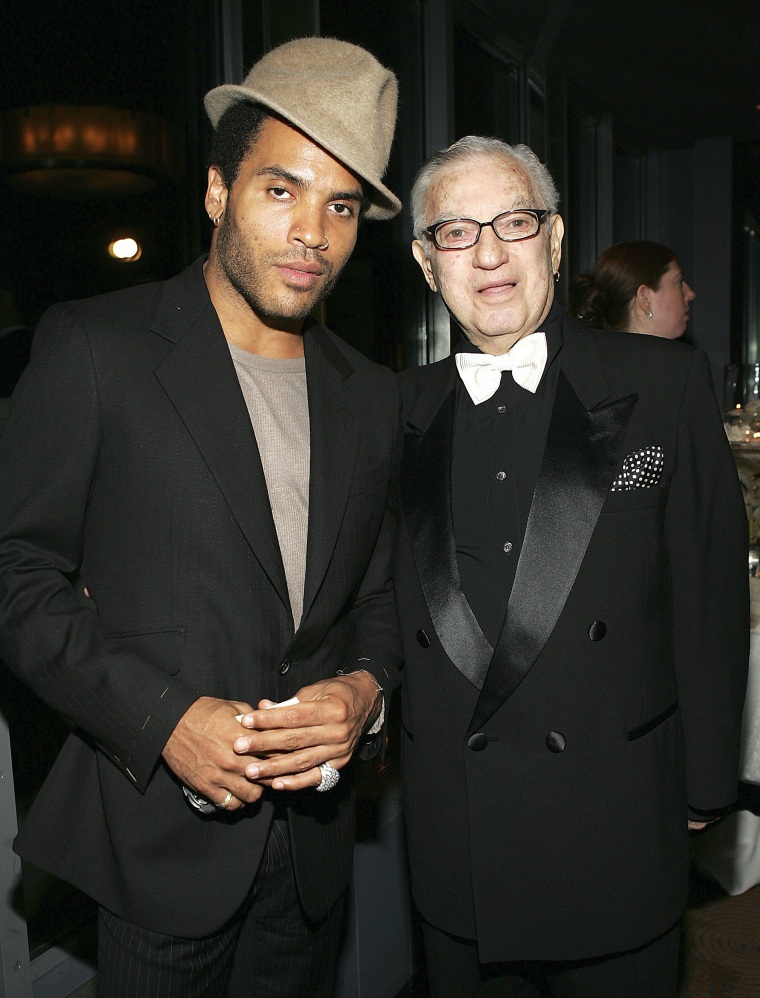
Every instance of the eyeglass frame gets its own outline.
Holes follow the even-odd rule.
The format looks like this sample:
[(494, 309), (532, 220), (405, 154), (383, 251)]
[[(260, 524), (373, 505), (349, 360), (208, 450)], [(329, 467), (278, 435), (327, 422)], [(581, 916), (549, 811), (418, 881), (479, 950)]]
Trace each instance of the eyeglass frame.
[[(521, 241), (536, 237), (545, 218), (550, 217), (554, 212), (550, 209), (524, 208), (514, 208), (497, 214), (491, 221), (481, 222), (475, 219), (463, 217), (458, 217), (441, 220), (427, 227), (423, 230), (432, 240), (437, 249), (445, 252), (454, 251), (459, 251), (471, 248), (479, 242), (483, 227), (491, 227), (494, 233), (499, 240), (507, 243)], [(457, 221), (467, 221), (478, 225), (478, 232), (474, 241), (466, 246), (460, 247), (446, 247), (439, 244), (436, 237), (436, 231), (439, 227)], [(506, 215), (518, 212), (532, 214), (538, 223), (536, 231), (527, 235), (521, 235), (511, 239), (506, 239), (498, 234), (494, 226), (496, 220)]]

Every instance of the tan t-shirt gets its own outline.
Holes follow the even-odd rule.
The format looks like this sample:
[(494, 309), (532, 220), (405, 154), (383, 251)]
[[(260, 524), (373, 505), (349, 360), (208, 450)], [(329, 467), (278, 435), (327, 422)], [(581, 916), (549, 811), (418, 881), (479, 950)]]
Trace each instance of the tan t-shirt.
[(274, 359), (252, 354), (234, 345), (229, 345), (259, 449), (283, 562), (295, 627), (299, 625), (302, 616), (309, 506), (310, 435), (305, 358)]

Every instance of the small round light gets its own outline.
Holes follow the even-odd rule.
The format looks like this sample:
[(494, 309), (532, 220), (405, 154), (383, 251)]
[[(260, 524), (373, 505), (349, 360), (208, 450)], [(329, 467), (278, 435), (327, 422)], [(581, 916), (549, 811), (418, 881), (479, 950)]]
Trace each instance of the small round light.
[(108, 248), (109, 254), (115, 259), (125, 262), (132, 262), (139, 259), (142, 251), (140, 246), (134, 238), (130, 237), (126, 237), (117, 239), (111, 242)]

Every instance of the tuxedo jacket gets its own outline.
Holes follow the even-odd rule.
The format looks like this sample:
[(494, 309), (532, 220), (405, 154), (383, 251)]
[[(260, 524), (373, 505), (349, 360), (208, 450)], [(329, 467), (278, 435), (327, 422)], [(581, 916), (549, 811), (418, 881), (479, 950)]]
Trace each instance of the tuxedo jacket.
[[(173, 280), (52, 308), (37, 330), (32, 362), (16, 390), (0, 451), (0, 656), (41, 698), (68, 717), (73, 728), (15, 843), (20, 855), (76, 885), (119, 916), (153, 930), (194, 937), (217, 930), (240, 906), (250, 887), (266, 841), (275, 797), (235, 812), (204, 816), (188, 806), (178, 781), (160, 759), (165, 742), (185, 710), (201, 695), (258, 703), (260, 698), (287, 699), (303, 686), (342, 671), (366, 667), (389, 693), (397, 682), (400, 654), (391, 578), (401, 437), (397, 384), (390, 372), (371, 363), (320, 325), (304, 333), (311, 445), (309, 516), (303, 618), (295, 631), (282, 561), (255, 436), (227, 344), (204, 282), (201, 260)], [(296, 877), (305, 911), (314, 918), (326, 911), (347, 885), (353, 839), (353, 809), (349, 772), (333, 792), (286, 795)]]
[(405, 445), (401, 485), (403, 512), (396, 585), (405, 657), (401, 728), (413, 896), (425, 918), (443, 930), (478, 941), (480, 960), (575, 959), (631, 949), (666, 931), (680, 916), (687, 894), (689, 808), (713, 812), (734, 801), (748, 651), (747, 528), (740, 487), (718, 412), (705, 355), (689, 346), (646, 336), (589, 330), (567, 317), (556, 398), (504, 625), (494, 650), (486, 640), (463, 594), (458, 572), (451, 506), (451, 456), (456, 374), (454, 358), (401, 374)]

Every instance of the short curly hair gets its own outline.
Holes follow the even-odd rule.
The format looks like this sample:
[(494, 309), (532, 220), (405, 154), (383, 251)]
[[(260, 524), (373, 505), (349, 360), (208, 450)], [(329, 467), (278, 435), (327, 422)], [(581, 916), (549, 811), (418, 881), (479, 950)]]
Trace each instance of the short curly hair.
[(220, 119), (214, 132), (207, 165), (218, 169), (227, 188), (231, 188), (237, 176), (242, 162), (251, 152), (267, 118), (274, 117), (270, 110), (257, 102), (243, 100), (234, 103), (226, 110)]

